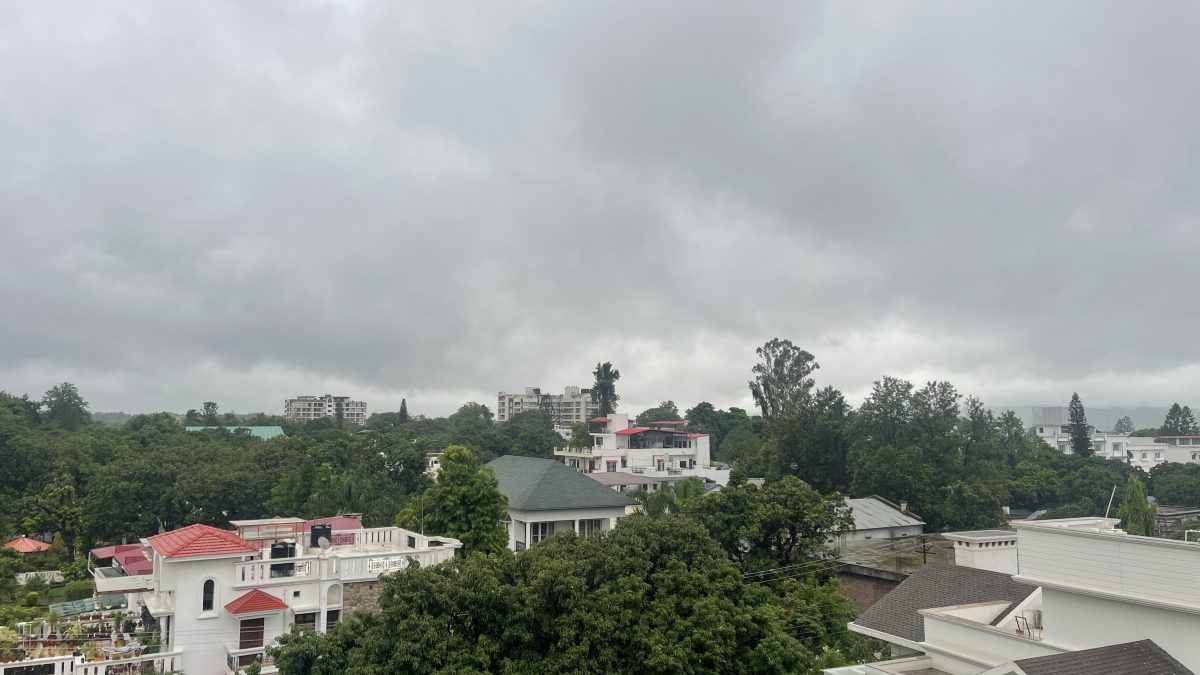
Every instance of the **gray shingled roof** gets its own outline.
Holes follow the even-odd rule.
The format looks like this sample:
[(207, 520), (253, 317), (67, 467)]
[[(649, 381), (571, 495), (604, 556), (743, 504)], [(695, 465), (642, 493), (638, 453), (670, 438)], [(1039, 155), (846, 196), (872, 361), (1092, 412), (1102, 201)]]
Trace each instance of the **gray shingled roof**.
[(500, 492), (507, 496), (509, 508), (529, 511), (544, 510), (624, 507), (638, 503), (634, 499), (599, 483), (555, 460), (507, 455), (493, 460), (486, 465), (497, 475)]
[(924, 639), (924, 623), (918, 610), (990, 601), (1006, 601), (1014, 605), (1024, 600), (1035, 590), (1034, 586), (1016, 582), (1007, 574), (939, 562), (926, 565), (915, 572), (855, 620), (854, 624), (919, 643)]
[(1193, 675), (1192, 671), (1183, 666), (1150, 639), (1055, 655), (1018, 660), (1014, 662), (1026, 675)]

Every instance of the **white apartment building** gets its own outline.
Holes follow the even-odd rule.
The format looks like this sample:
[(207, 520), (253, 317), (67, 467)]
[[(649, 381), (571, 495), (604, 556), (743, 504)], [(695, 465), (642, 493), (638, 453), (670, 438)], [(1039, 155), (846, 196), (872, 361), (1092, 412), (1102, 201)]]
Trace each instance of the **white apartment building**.
[[(154, 633), (161, 644), (157, 654), (140, 657), (192, 675), (234, 675), (257, 661), (265, 674), (276, 671), (265, 648), (295, 624), (324, 633), (357, 608), (371, 607), (378, 597), (380, 575), (405, 568), (412, 559), (423, 567), (451, 559), (462, 544), (455, 539), (422, 535), (395, 527), (363, 528), (356, 515), (310, 520), (292, 518), (234, 521), (235, 532), (197, 524), (144, 539), (137, 551), (128, 546), (97, 548), (93, 557), (113, 558), (111, 563), (93, 570), (97, 594), (126, 594), (131, 611), (152, 619)], [(105, 675), (108, 664), (103, 661), (80, 664), (59, 672)]]
[(1080, 518), (1014, 522), (1015, 532), (1001, 530), (957, 533), (947, 537), (955, 542), (956, 565), (940, 564), (923, 567), (849, 625), (850, 630), (891, 643), (900, 658), (848, 668), (827, 669), (828, 674), (901, 675), (1040, 675), (1052, 673), (1122, 673), (1126, 675), (1187, 675), (1200, 668), (1200, 651), (1195, 640), (1200, 628), (1200, 544), (1132, 535), (1117, 528), (1117, 519)]
[(340, 410), (344, 421), (359, 425), (365, 425), (367, 418), (367, 404), (363, 401), (353, 401), (347, 396), (335, 396), (326, 394), (320, 396), (314, 395), (295, 398), (286, 400), (284, 406), (284, 416), (288, 419), (305, 422), (311, 420), (325, 418), (336, 418)]
[(595, 417), (588, 420), (592, 444), (583, 448), (558, 448), (553, 452), (569, 467), (585, 473), (622, 471), (645, 476), (694, 476), (710, 479), (723, 486), (728, 482), (729, 470), (712, 467), (710, 456), (710, 439), (707, 434), (687, 432), (679, 429), (683, 422), (668, 421), (652, 422), (642, 426), (635, 426), (626, 414), (613, 414), (603, 417)]
[[(1093, 456), (1120, 460), (1147, 470), (1167, 462), (1191, 463), (1200, 461), (1200, 437), (1141, 437), (1124, 434), (1098, 431), (1092, 428)], [(1039, 407), (1033, 409), (1034, 424), (1029, 428), (1029, 432), (1064, 453), (1072, 453), (1068, 424), (1067, 407)]]
[(501, 390), (498, 395), (495, 421), (504, 422), (521, 412), (540, 411), (545, 407), (550, 410), (555, 426), (569, 428), (575, 423), (585, 421), (594, 416), (599, 408), (591, 396), (591, 390), (573, 386), (566, 386), (561, 394), (544, 393), (540, 387), (526, 387), (523, 393), (508, 393)]

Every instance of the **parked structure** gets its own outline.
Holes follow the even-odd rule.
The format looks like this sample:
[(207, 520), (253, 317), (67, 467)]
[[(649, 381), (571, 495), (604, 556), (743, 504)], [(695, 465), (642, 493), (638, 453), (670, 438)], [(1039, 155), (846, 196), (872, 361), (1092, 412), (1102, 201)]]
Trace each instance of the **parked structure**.
[(638, 507), (638, 502), (630, 497), (600, 484), (554, 460), (509, 455), (498, 458), (486, 464), (497, 476), (499, 490), (508, 500), (506, 524), (509, 537), (508, 548), (519, 552), (558, 532), (571, 531), (585, 537), (597, 532), (611, 529), (617, 520)]
[(523, 393), (498, 392), (496, 422), (503, 422), (522, 412), (544, 412), (550, 416), (555, 427), (570, 428), (574, 423), (585, 421), (596, 414), (598, 406), (591, 396), (591, 390), (573, 386), (566, 386), (561, 394), (544, 393), (540, 387), (526, 387)]
[(850, 625), (850, 630), (891, 643), (902, 658), (866, 665), (861, 672), (877, 675), (920, 673), (927, 675), (1039, 675), (1065, 672), (1187, 675), (1200, 666), (1194, 635), (1200, 630), (1200, 578), (1193, 573), (1200, 561), (1200, 544), (1132, 535), (1117, 529), (1117, 519), (1081, 518), (1015, 522), (1016, 532), (990, 531), (955, 534), (957, 565), (930, 565), (917, 572)]
[(327, 394), (321, 396), (309, 395), (286, 400), (284, 406), (284, 416), (288, 419), (304, 422), (324, 418), (336, 418), (340, 413), (343, 421), (361, 425), (365, 425), (367, 418), (367, 402), (350, 400), (350, 396), (335, 396)]
[(373, 605), (380, 591), (377, 580), (383, 574), (404, 568), (414, 560), (423, 567), (451, 559), (462, 544), (455, 539), (422, 535), (395, 527), (363, 528), (356, 515), (310, 520), (292, 518), (234, 521), (235, 532), (198, 524), (147, 538), (138, 544), (93, 549), (90, 558), (102, 564), (92, 569), (97, 595), (125, 595), (130, 608), (155, 622), (162, 653), (142, 659), (170, 657), (170, 667), (195, 675), (234, 675), (257, 661), (264, 673), (275, 672), (265, 648), (294, 625), (326, 633), (353, 610)]
[(4, 548), (11, 549), (23, 554), (35, 553), (47, 551), (51, 548), (51, 545), (45, 542), (27, 537), (23, 536), (9, 541), (4, 544)]
[(611, 414), (606, 417), (596, 417), (588, 420), (592, 445), (582, 448), (560, 447), (553, 452), (568, 467), (584, 473), (622, 471), (649, 477), (692, 475), (709, 479), (720, 485), (728, 483), (729, 470), (712, 467), (710, 459), (710, 440), (707, 434), (689, 432), (678, 428), (685, 423), (667, 421), (649, 423), (643, 426), (635, 426), (625, 414)]

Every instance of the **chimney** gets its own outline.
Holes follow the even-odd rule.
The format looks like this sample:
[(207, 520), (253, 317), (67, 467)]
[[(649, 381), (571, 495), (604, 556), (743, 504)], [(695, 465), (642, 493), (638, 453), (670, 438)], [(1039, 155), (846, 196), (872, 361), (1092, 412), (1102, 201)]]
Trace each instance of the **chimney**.
[(900, 511), (905, 512), (909, 511), (908, 510), (908, 505), (907, 501), (902, 500), (900, 503), (899, 507)]
[(969, 567), (1014, 575), (1018, 573), (1018, 559), (1017, 536), (1015, 532), (1003, 530), (985, 530), (947, 533), (943, 536), (954, 544), (955, 564), (960, 566)]

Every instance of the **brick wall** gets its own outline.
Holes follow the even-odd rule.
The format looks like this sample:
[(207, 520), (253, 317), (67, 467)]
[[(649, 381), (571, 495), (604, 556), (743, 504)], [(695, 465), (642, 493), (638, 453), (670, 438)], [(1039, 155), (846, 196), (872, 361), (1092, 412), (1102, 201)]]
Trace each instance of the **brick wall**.
[(852, 602), (860, 613), (864, 612), (899, 584), (898, 580), (878, 578), (844, 572), (839, 574), (840, 589)]
[(366, 582), (348, 583), (343, 586), (343, 616), (347, 616), (352, 613), (359, 610), (374, 611), (379, 610), (379, 600), (382, 594), (383, 582), (378, 580)]

